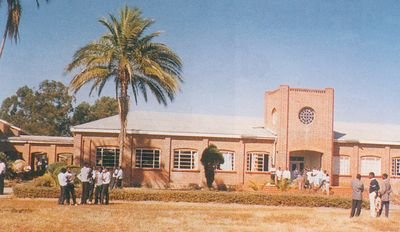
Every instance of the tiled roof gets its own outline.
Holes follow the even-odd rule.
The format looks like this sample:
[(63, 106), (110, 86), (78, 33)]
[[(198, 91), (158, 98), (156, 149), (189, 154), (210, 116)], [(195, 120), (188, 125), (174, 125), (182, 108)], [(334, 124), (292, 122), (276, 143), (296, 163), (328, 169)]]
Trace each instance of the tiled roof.
[[(181, 113), (149, 112), (136, 111), (128, 113), (127, 133), (170, 135), (199, 136), (220, 137), (249, 138), (274, 138), (275, 136), (271, 131), (263, 127), (263, 118), (241, 117), (218, 116), (212, 115), (186, 114)], [(101, 132), (118, 133), (120, 128), (119, 115), (106, 118), (80, 125), (72, 127), (72, 132)]]

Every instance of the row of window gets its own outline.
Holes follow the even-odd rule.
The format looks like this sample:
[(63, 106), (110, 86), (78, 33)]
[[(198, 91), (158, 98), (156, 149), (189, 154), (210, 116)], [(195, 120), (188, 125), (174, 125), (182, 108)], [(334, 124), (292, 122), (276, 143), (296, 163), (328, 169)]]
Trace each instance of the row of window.
[[(174, 150), (174, 169), (189, 170), (198, 170), (198, 163), (199, 159), (197, 151), (193, 150)], [(136, 149), (136, 159), (135, 168), (160, 168), (160, 150), (152, 149)], [(119, 148), (98, 147), (96, 154), (96, 165), (99, 166), (112, 167), (119, 166)], [(269, 171), (269, 155), (264, 153), (256, 152), (252, 152), (247, 154), (246, 170), (256, 172), (265, 172)], [(371, 172), (373, 172), (377, 175), (381, 175), (381, 158), (377, 157), (360, 157), (360, 175), (367, 175)], [(334, 156), (333, 159), (334, 168), (333, 173), (337, 175), (351, 175), (350, 156)], [(220, 165), (219, 170), (228, 171), (235, 171), (235, 153), (228, 151), (222, 151), (224, 159), (224, 163)], [(391, 172), (392, 176), (400, 176), (400, 157), (392, 158), (392, 167)], [(72, 164), (73, 158), (72, 154), (66, 153), (57, 154), (57, 162), (64, 162), (68, 164)]]
[[(368, 172), (373, 172), (377, 175), (381, 175), (381, 158), (377, 157), (361, 157), (360, 160), (360, 174), (363, 175), (367, 175), (370, 173)], [(348, 156), (334, 156), (334, 161), (333, 159), (334, 167), (334, 174), (341, 175), (350, 175), (351, 166), (350, 161), (350, 157)], [(392, 168), (391, 172), (392, 176), (400, 176), (400, 157), (396, 158), (392, 158)]]
[[(173, 165), (174, 169), (181, 170), (198, 170), (199, 156), (198, 152), (195, 150), (174, 150)], [(135, 168), (160, 168), (160, 150), (152, 149), (136, 149), (135, 160)], [(99, 166), (112, 167), (119, 166), (119, 148), (114, 148), (98, 147), (96, 151), (96, 165)], [(247, 171), (254, 171), (267, 172), (269, 169), (269, 155), (264, 153), (253, 152), (247, 154)], [(235, 171), (235, 153), (228, 151), (221, 151), (225, 162), (218, 167), (219, 170), (228, 171)]]

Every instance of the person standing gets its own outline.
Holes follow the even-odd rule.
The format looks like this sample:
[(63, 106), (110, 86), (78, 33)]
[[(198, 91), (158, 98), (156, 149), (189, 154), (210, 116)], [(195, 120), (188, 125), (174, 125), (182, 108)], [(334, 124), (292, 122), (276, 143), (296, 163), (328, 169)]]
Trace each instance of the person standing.
[(0, 195), (3, 195), (4, 193), (4, 181), (5, 177), (6, 167), (4, 160), (0, 160)]
[(275, 184), (277, 187), (282, 178), (282, 171), (280, 166), (277, 171), (276, 169), (275, 182)]
[(93, 202), (93, 197), (95, 189), (95, 173), (96, 171), (94, 166), (90, 171), (88, 176), (89, 190), (88, 196), (89, 204), (92, 204)]
[(376, 180), (374, 172), (370, 172), (369, 175), (370, 180), (369, 191), (370, 210), (370, 213), (371, 217), (375, 217), (377, 216), (376, 212), (375, 203), (375, 199), (380, 188), (379, 185), (378, 181)]
[(352, 190), (352, 204), (350, 218), (354, 217), (354, 216), (358, 217), (359, 216), (361, 212), (362, 200), (362, 194), (364, 190), (364, 186), (362, 182), (361, 181), (361, 175), (359, 174), (357, 174), (356, 179), (352, 180), (351, 184)]
[(65, 200), (66, 200), (67, 196), (67, 181), (66, 172), (66, 168), (61, 168), (60, 173), (58, 175), (58, 180), (60, 187), (60, 194), (58, 204), (63, 205)]
[(111, 190), (117, 187), (117, 179), (118, 171), (118, 167), (115, 167), (113, 172), (111, 180), (110, 187)]
[(123, 171), (121, 166), (118, 167), (118, 172), (116, 177), (117, 181), (117, 187), (121, 189), (122, 187), (123, 175)]
[(383, 180), (382, 187), (380, 191), (382, 203), (381, 209), (379, 211), (377, 216), (379, 217), (382, 213), (383, 208), (385, 208), (385, 217), (388, 217), (389, 215), (389, 207), (390, 195), (392, 191), (392, 190), (389, 179), (388, 178), (388, 174), (384, 173), (382, 176)]
[(81, 204), (87, 204), (87, 201), (89, 193), (89, 179), (88, 179), (91, 168), (90, 170), (89, 166), (87, 162), (85, 162), (83, 167), (82, 167), (79, 175), (80, 177), (79, 179), (81, 180), (82, 184)]
[(109, 203), (109, 187), (111, 179), (111, 175), (107, 168), (104, 168), (103, 171), (103, 176), (102, 174), (103, 181), (101, 195), (101, 203), (104, 204), (108, 205)]
[(324, 187), (323, 192), (326, 192), (327, 196), (331, 195), (330, 194), (330, 177), (327, 171), (325, 169), (324, 173), (323, 178)]
[(70, 198), (72, 198), (72, 204), (76, 206), (77, 205), (76, 198), (75, 190), (74, 185), (74, 181), (75, 177), (73, 173), (72, 173), (70, 168), (68, 167), (65, 176), (66, 174), (67, 184), (67, 204), (70, 204)]
[(270, 173), (271, 173), (270, 177), (271, 179), (271, 183), (274, 183), (276, 186), (275, 178), (276, 174), (276, 170), (275, 165), (272, 165), (271, 168)]
[(102, 204), (101, 197), (103, 181), (103, 176), (102, 169), (100, 166), (97, 171), (96, 171), (94, 175), (95, 189), (95, 200), (94, 204), (98, 204), (100, 201), (100, 204)]

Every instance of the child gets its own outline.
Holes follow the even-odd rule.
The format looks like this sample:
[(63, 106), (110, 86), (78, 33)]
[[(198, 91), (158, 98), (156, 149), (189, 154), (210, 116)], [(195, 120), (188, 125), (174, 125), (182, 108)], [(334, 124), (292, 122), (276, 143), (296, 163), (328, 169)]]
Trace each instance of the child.
[(379, 213), (382, 207), (381, 193), (379, 191), (378, 194), (376, 196), (375, 201), (375, 205), (376, 215), (379, 215)]

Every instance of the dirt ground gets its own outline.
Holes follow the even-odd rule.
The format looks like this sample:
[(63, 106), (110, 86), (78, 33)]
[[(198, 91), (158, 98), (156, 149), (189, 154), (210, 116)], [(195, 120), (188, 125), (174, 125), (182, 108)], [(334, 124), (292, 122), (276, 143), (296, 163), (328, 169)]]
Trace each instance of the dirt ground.
[(54, 200), (44, 199), (11, 199), (0, 199), (0, 231), (124, 231), (297, 231), (400, 231), (400, 209), (391, 210), (390, 218), (369, 218), (369, 211), (363, 210), (359, 218), (349, 219), (349, 210), (329, 208), (276, 207), (232, 204), (152, 202), (115, 202), (107, 206), (103, 205), (69, 206), (58, 206)]

